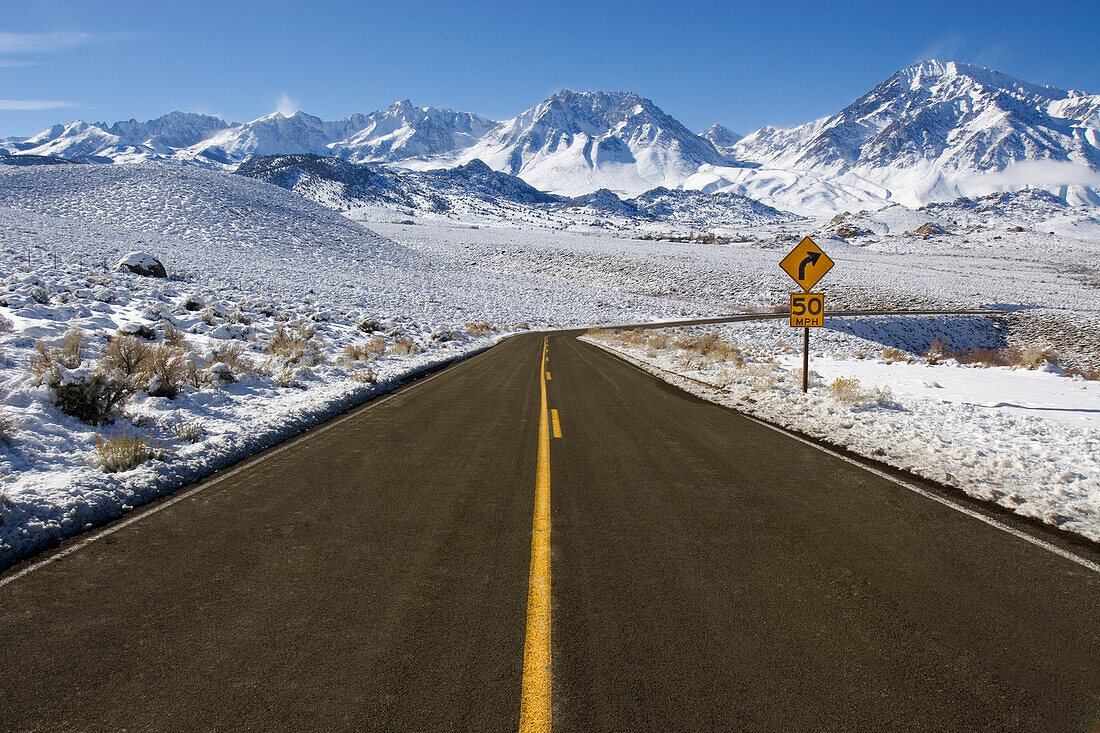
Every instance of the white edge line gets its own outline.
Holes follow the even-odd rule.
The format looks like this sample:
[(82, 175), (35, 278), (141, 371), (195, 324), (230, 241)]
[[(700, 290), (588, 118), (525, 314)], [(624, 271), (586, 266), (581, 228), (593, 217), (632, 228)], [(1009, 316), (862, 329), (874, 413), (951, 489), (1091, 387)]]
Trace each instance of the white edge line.
[[(1017, 529), (984, 514), (914, 485), (881, 470), (807, 439), (791, 431), (749, 415), (739, 410), (733, 410), (740, 416), (871, 473), (982, 522), (1100, 574), (1100, 564), (1063, 549), (1054, 544)], [(611, 347), (589, 340), (585, 341), (618, 356), (631, 365), (652, 376), (659, 376), (644, 368), (644, 363), (625, 353)], [(688, 381), (697, 381), (653, 365), (655, 368)], [(725, 405), (720, 405), (732, 409)]]
[[(414, 387), (422, 385), (467, 362), (479, 354), (474, 354), (458, 361), (427, 377), (416, 380), (406, 385), (401, 385), (395, 390), (369, 401), (352, 412), (332, 420), (269, 450), (264, 454), (244, 459), (244, 463), (224, 473), (217, 475), (182, 493), (161, 500), (122, 521), (105, 528), (6, 577), (0, 578), (0, 588), (52, 563), (78, 551), (101, 539), (144, 519), (228, 478), (233, 476), (351, 419), (372, 408), (382, 404), (390, 399), (406, 393)], [(410, 388), (401, 390), (401, 386)]]

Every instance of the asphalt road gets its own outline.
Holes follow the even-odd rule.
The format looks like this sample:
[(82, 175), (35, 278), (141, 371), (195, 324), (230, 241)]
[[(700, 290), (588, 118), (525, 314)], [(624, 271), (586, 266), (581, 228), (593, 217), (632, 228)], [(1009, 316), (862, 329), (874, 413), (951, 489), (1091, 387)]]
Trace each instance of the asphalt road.
[[(895, 730), (1086, 731), (1100, 721), (1100, 574), (668, 385), (564, 333), (549, 338), (546, 392), (563, 437), (549, 437), (552, 717), (556, 731)], [(542, 336), (514, 339), (254, 460), (232, 475), (0, 588), (0, 731), (423, 731), (513, 731), (519, 726), (539, 439)], [(1097, 563), (1100, 551), (1079, 545), (1072, 551)]]

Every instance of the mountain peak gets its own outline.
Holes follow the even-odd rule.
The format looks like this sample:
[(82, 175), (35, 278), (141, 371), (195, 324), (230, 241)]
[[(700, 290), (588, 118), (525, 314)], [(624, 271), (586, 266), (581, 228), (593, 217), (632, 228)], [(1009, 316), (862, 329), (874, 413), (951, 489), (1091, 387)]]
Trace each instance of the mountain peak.
[(700, 134), (700, 137), (708, 140), (718, 148), (730, 148), (743, 138), (741, 134), (736, 133), (722, 125), (717, 123), (712, 125)]

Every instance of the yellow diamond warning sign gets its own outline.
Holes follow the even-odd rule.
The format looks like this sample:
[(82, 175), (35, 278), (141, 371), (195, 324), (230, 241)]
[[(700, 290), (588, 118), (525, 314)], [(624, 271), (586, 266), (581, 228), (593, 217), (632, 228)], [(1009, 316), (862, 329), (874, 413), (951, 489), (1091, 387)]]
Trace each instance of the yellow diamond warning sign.
[(805, 237), (780, 263), (781, 268), (805, 290), (809, 291), (835, 264), (809, 237)]
[(790, 327), (823, 327), (824, 297), (823, 293), (790, 293)]

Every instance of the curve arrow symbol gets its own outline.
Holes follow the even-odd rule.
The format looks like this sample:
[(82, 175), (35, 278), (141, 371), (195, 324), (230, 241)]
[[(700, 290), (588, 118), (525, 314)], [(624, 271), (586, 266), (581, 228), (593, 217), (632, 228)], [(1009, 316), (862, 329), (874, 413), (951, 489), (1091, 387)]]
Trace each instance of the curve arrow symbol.
[(801, 262), (799, 266), (799, 280), (805, 280), (805, 270), (808, 265), (816, 265), (822, 253), (818, 251), (816, 252), (808, 252), (805, 257)]

